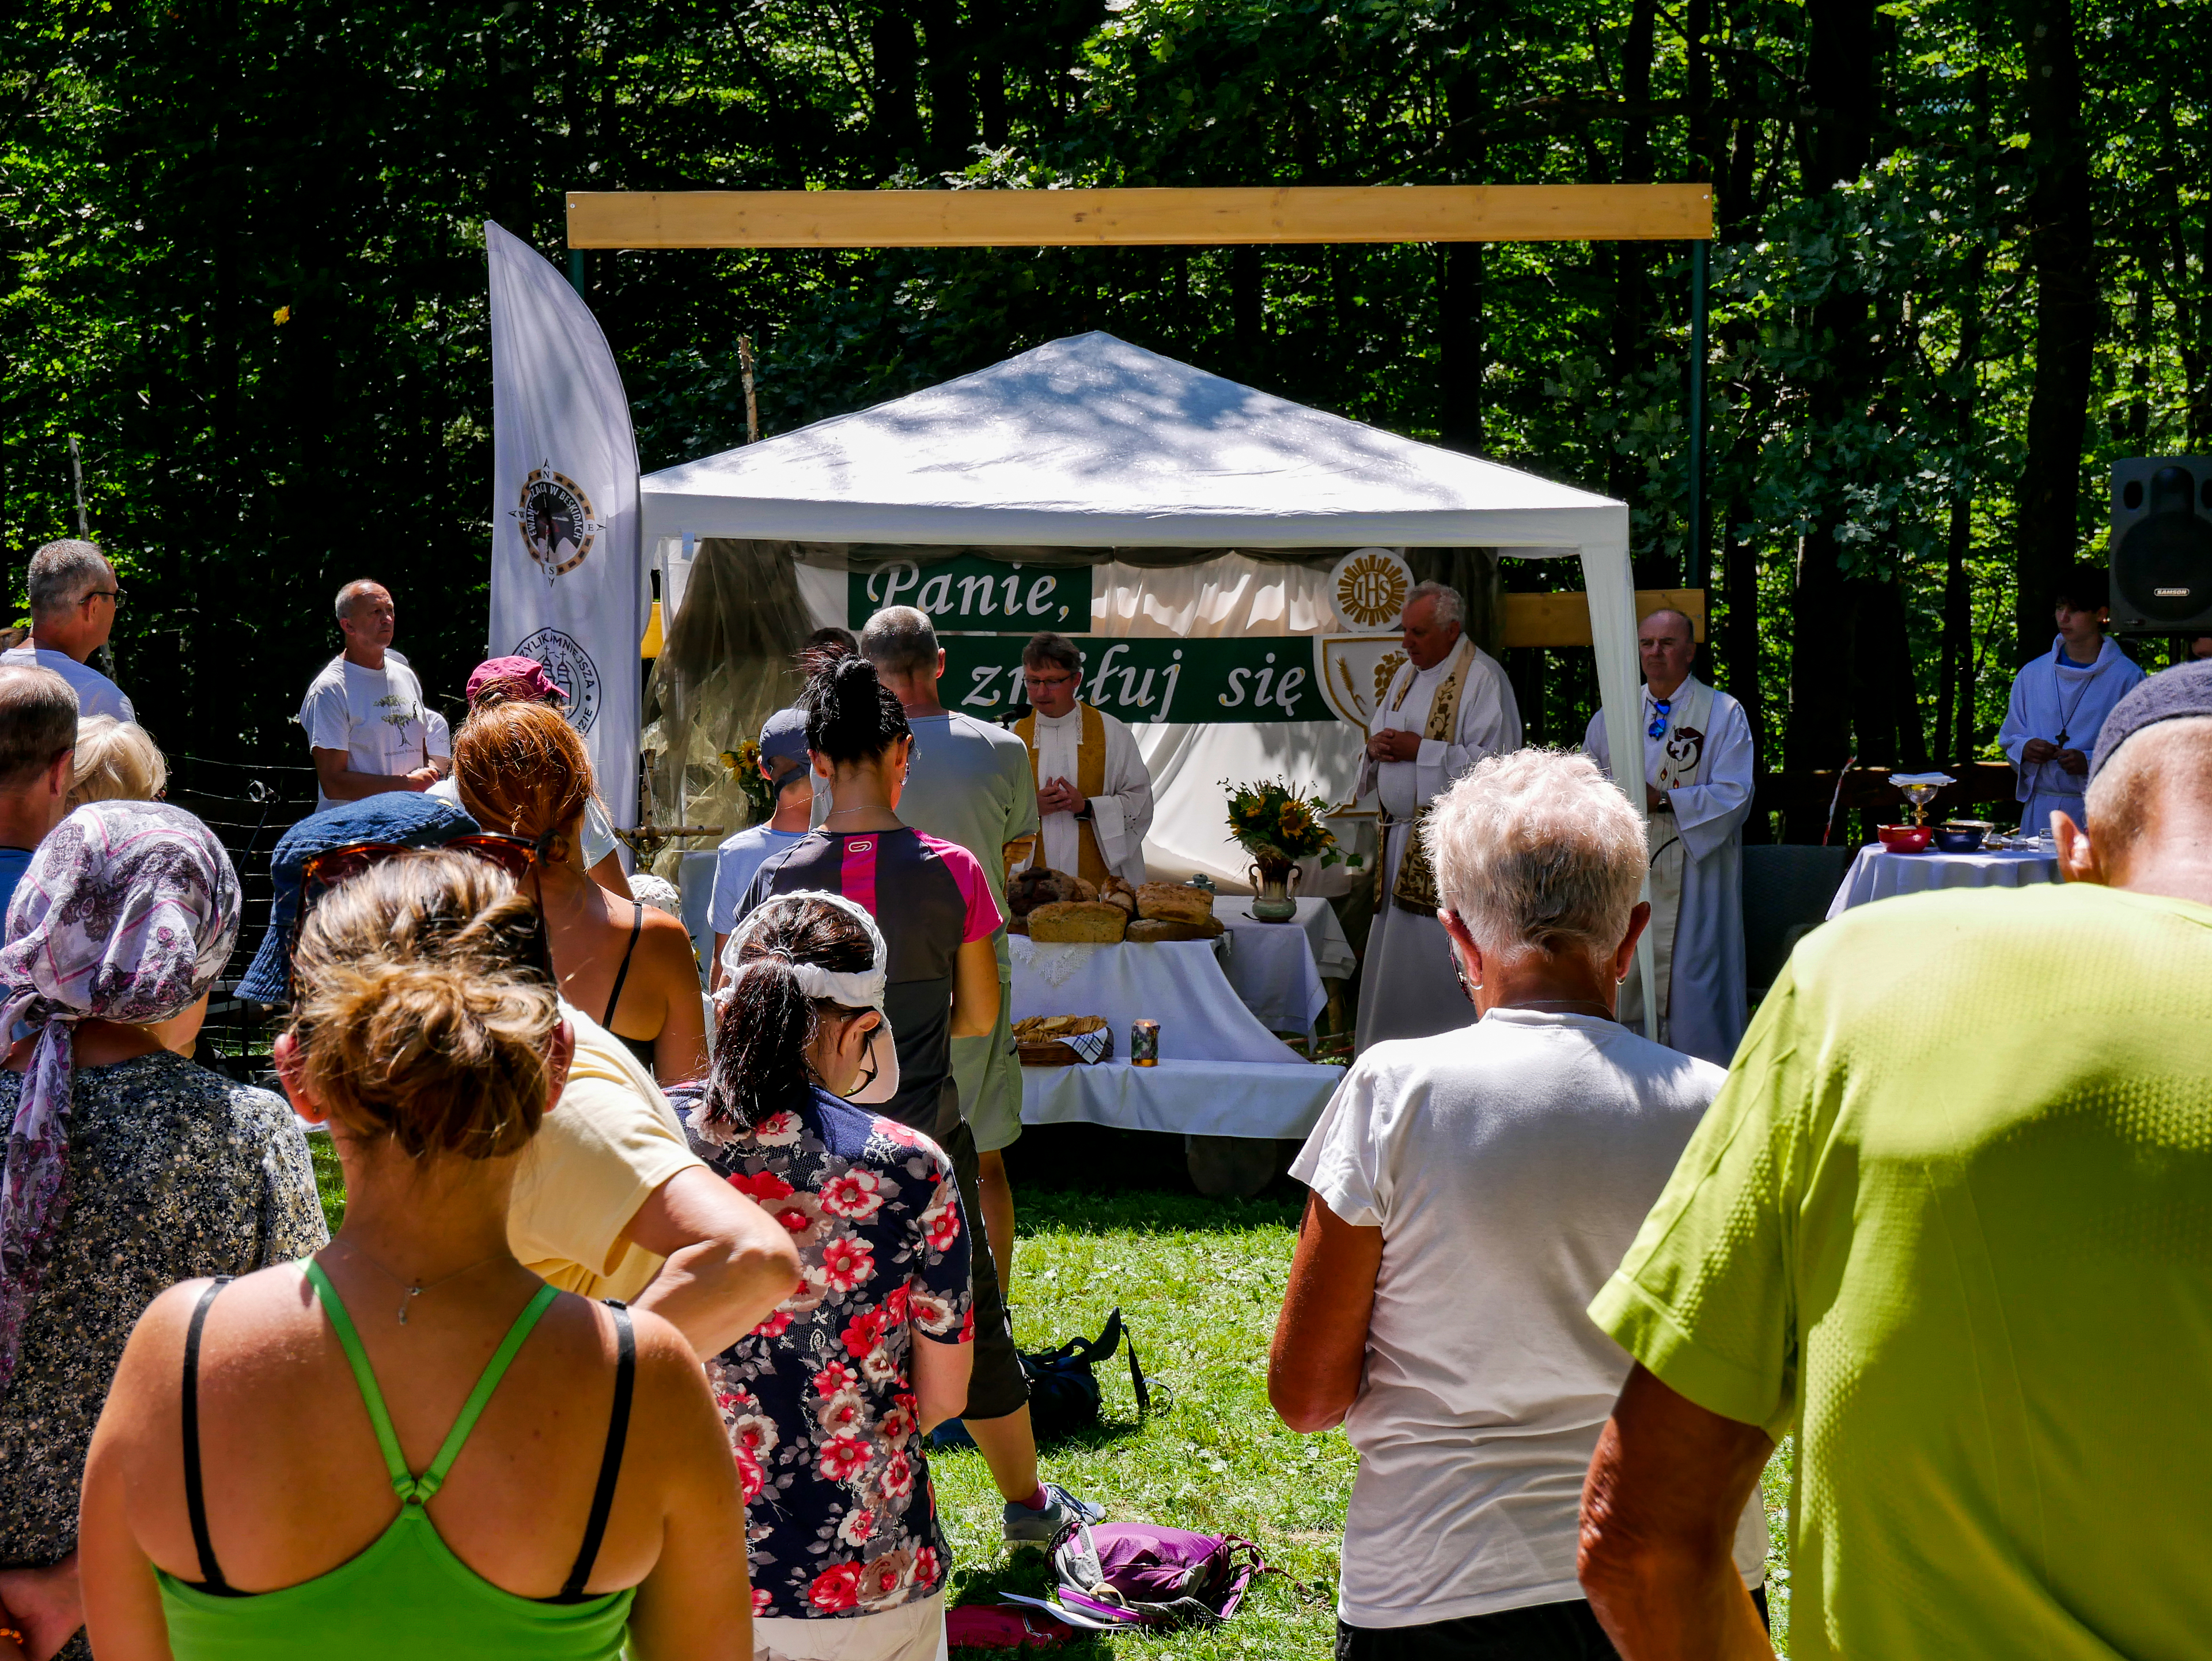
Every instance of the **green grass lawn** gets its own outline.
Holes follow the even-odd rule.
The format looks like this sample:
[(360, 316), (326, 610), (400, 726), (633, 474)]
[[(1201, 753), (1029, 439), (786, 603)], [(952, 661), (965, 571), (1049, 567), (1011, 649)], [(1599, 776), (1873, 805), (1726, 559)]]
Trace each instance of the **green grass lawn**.
[[(1254, 1202), (1218, 1202), (1170, 1191), (1020, 1190), (1020, 1222), (1013, 1289), (1017, 1337), (1025, 1348), (1051, 1348), (1079, 1333), (1093, 1336), (1116, 1304), (1139, 1347), (1147, 1378), (1173, 1391), (1174, 1406), (1139, 1425), (1126, 1368), (1117, 1360), (1103, 1370), (1107, 1432), (1046, 1452), (1045, 1474), (1104, 1504), (1114, 1518), (1141, 1519), (1253, 1539), (1270, 1567), (1233, 1621), (1212, 1632), (1114, 1635), (1060, 1651), (1073, 1656), (1303, 1660), (1331, 1653), (1339, 1539), (1357, 1460), (1340, 1431), (1309, 1438), (1290, 1433), (1274, 1416), (1266, 1398), (1265, 1360), (1291, 1257), (1298, 1202), (1285, 1183)], [(985, 1601), (1000, 1588), (1036, 1594), (1047, 1584), (1039, 1553), (1009, 1554), (1000, 1542), (1000, 1500), (975, 1452), (933, 1456), (938, 1494), (955, 1560), (955, 1601)], [(1773, 1545), (1769, 1579), (1778, 1651), (1786, 1656), (1788, 1609), (1783, 1524), (1791, 1450), (1785, 1443), (1766, 1472), (1765, 1495)]]
[[(1274, 1573), (1261, 1577), (1235, 1619), (1214, 1631), (1088, 1638), (1057, 1652), (1076, 1660), (1120, 1656), (1157, 1661), (1212, 1661), (1216, 1658), (1308, 1661), (1332, 1652), (1338, 1547), (1357, 1460), (1340, 1431), (1311, 1438), (1291, 1433), (1275, 1419), (1266, 1397), (1266, 1355), (1291, 1258), (1300, 1192), (1285, 1180), (1255, 1202), (1209, 1201), (1188, 1191), (1178, 1168), (1153, 1168), (1171, 1187), (1092, 1190), (1030, 1185), (1016, 1165), (1019, 1226), (1013, 1289), (1017, 1337), (1026, 1349), (1050, 1348), (1079, 1334), (1093, 1337), (1118, 1305), (1156, 1392), (1153, 1413), (1139, 1424), (1125, 1361), (1118, 1356), (1101, 1371), (1106, 1422), (1099, 1433), (1046, 1451), (1044, 1474), (1105, 1505), (1113, 1519), (1143, 1519), (1253, 1540)], [(989, 1601), (1000, 1590), (1041, 1595), (1048, 1585), (1041, 1553), (1009, 1553), (1001, 1541), (1000, 1499), (976, 1452), (934, 1454), (931, 1464), (954, 1561), (954, 1602)], [(1766, 1471), (1764, 1488), (1772, 1542), (1768, 1579), (1778, 1652), (1786, 1657), (1789, 1613), (1784, 1514), (1793, 1448), (1785, 1441)], [(317, 1169), (333, 1226), (343, 1207), (335, 1162), (317, 1137)]]

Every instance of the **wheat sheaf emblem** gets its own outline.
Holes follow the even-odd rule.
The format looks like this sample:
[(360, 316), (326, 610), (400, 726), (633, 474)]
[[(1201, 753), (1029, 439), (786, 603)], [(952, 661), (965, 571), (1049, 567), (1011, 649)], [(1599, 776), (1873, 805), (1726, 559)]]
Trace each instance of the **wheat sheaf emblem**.
[(1393, 623), (1401, 613), (1407, 591), (1405, 572), (1393, 559), (1372, 554), (1353, 559), (1340, 573), (1335, 601), (1340, 613), (1361, 628), (1376, 628)]

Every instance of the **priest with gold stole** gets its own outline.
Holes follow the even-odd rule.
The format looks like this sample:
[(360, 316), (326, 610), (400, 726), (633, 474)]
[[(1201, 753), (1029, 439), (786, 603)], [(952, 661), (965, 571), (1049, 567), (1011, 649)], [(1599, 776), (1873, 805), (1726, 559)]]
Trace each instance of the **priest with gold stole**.
[[(1752, 811), (1755, 781), (1753, 739), (1747, 717), (1737, 701), (1698, 679), (1690, 671), (1697, 649), (1693, 625), (1682, 612), (1669, 609), (1651, 612), (1638, 626), (1639, 658), (1646, 678), (1641, 701), (1651, 916), (1646, 935), (1652, 946), (1658, 1042), (1723, 1067), (1729, 1065), (1747, 1025), (1747, 975), (1741, 879), (1742, 829)], [(1642, 1032), (1648, 994), (1639, 965), (1622, 989), (1620, 1019)], [(1590, 721), (1583, 747), (1601, 768), (1613, 771), (1602, 709)]]
[(1011, 866), (1035, 864), (1099, 885), (1116, 875), (1134, 886), (1146, 881), (1143, 843), (1155, 812), (1151, 778), (1127, 724), (1079, 700), (1083, 658), (1072, 641), (1048, 631), (1033, 636), (1023, 651), (1023, 669), (1031, 713), (1012, 726), (1031, 753), (1041, 827), (1035, 837), (1008, 846)]
[(1370, 724), (1356, 794), (1378, 799), (1382, 840), (1375, 911), (1364, 962), (1357, 1025), (1358, 1049), (1385, 1040), (1425, 1037), (1468, 1025), (1476, 1017), (1461, 986), (1449, 940), (1440, 922), (1434, 873), (1417, 832), (1432, 800), (1485, 756), (1520, 748), (1522, 725), (1514, 693), (1501, 666), (1463, 635), (1462, 596), (1443, 583), (1422, 582), (1410, 590), (1401, 617), (1407, 659), (1387, 687)]

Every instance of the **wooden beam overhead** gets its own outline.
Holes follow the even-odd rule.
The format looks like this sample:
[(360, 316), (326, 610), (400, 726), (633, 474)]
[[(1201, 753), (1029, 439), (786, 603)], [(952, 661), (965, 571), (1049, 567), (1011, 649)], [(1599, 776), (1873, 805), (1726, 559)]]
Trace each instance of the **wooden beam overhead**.
[(617, 192), (571, 192), (566, 198), (571, 248), (895, 247), (1110, 246), (1710, 240), (1713, 234), (1711, 188), (1708, 183), (1596, 186), (1411, 186), (1358, 187)]
[[(1536, 647), (1565, 648), (1592, 646), (1593, 637), (1586, 593), (1577, 591), (1541, 593), (1510, 593), (1504, 596), (1503, 643), (1507, 648)], [(1675, 610), (1691, 618), (1696, 638), (1703, 642), (1707, 632), (1707, 594), (1704, 588), (1636, 590), (1636, 608), (1638, 622), (1658, 610)]]

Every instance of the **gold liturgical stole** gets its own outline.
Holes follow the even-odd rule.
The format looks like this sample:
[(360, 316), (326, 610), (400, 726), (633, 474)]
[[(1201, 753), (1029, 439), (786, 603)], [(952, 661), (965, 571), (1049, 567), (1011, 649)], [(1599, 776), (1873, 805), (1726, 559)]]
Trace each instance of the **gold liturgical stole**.
[[(1077, 752), (1076, 788), (1087, 800), (1104, 794), (1106, 735), (1103, 717), (1096, 708), (1085, 703), (1078, 705), (1081, 721)], [(1079, 820), (1079, 869), (1070, 874), (1100, 885), (1112, 874), (1098, 847), (1092, 822)], [(1012, 727), (1030, 751), (1033, 778), (1038, 767), (1035, 710)], [(1042, 830), (1034, 837), (1009, 846), (1009, 865), (1035, 852), (1041, 857)]]
[[(1423, 839), (1430, 808), (1424, 805), (1413, 818), (1390, 897), (1400, 908), (1431, 916), (1440, 909), (1434, 870)], [(1456, 730), (1460, 703), (1475, 651), (1471, 642), (1463, 636), (1455, 648), (1449, 669), (1433, 691), (1422, 738), (1449, 742)], [(1411, 692), (1414, 677), (1411, 673), (1389, 707), (1395, 711)], [(1378, 882), (1383, 864), (1377, 861)]]

